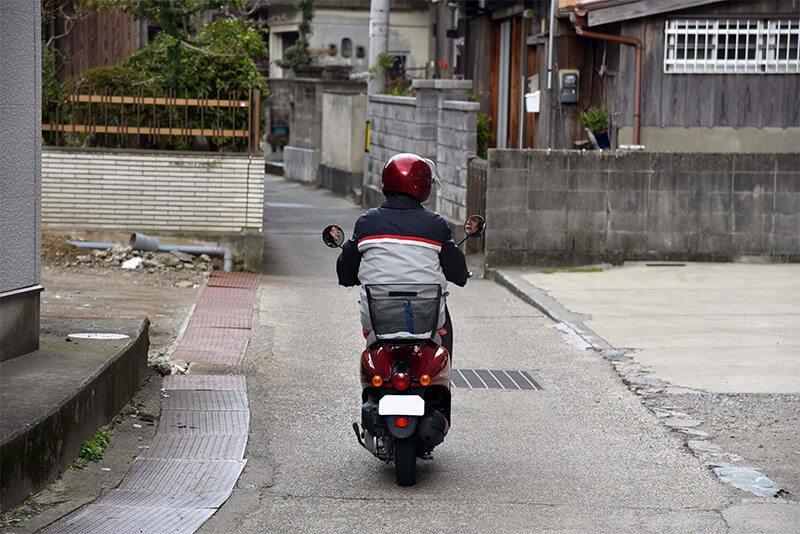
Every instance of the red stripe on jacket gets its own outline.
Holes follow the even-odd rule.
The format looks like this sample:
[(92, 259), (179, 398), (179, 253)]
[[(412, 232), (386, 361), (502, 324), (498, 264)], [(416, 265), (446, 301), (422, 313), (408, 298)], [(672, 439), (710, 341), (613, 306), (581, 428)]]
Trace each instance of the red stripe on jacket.
[(409, 241), (414, 241), (421, 242), (434, 245), (440, 247), (442, 246), (442, 243), (436, 241), (418, 237), (405, 236), (391, 235), (376, 235), (372, 236), (365, 237), (359, 240), (359, 244), (369, 240), (378, 239), (393, 239)]

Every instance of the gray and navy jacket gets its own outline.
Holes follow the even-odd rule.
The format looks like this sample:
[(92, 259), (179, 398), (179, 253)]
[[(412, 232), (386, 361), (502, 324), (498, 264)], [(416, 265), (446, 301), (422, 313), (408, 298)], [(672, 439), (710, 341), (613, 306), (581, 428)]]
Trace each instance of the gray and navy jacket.
[[(347, 286), (361, 285), (361, 320), (363, 328), (368, 331), (372, 331), (364, 285), (371, 284), (415, 283), (422, 284), (440, 284), (444, 296), (448, 281), (463, 287), (469, 278), (464, 253), (455, 245), (449, 225), (440, 215), (427, 210), (411, 196), (400, 194), (387, 198), (380, 207), (371, 209), (357, 220), (352, 237), (343, 246), (337, 261), (337, 273), (340, 285)], [(439, 320), (441, 327), (445, 320), (444, 299), (442, 299)]]

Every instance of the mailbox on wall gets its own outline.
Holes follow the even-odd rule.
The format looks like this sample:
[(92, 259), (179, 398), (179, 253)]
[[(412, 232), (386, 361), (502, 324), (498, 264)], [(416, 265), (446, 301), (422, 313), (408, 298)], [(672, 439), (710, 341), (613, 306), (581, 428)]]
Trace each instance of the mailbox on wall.
[(573, 69), (561, 69), (559, 73), (560, 99), (562, 104), (577, 104), (579, 99), (579, 82), (580, 74), (579, 70)]

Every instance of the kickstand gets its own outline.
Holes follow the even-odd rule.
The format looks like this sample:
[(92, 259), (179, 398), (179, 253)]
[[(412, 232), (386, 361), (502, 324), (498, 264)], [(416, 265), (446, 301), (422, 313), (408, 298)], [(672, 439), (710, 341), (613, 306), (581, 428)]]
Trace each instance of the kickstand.
[(362, 438), (360, 430), (357, 422), (353, 422), (353, 429), (356, 435), (358, 441), (361, 446), (366, 449), (366, 446)]

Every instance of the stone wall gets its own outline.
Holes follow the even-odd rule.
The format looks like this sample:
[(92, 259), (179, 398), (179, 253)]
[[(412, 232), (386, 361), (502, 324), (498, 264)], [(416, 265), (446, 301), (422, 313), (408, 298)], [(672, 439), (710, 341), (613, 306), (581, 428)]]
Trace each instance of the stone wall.
[(37, 349), (39, 345), (39, 297), (41, 274), (40, 262), (41, 114), (41, 70), (40, 7), (38, 2), (18, 2), (0, 2), (0, 78), (0, 359), (12, 358)]
[(427, 205), (443, 214), (446, 218), (463, 220), (466, 209), (466, 178), (467, 156), (475, 152), (478, 104), (466, 101), (473, 84), (468, 80), (414, 80), (412, 85), (416, 92), (414, 97), (379, 95), (370, 95), (370, 146), (366, 158), (362, 203), (366, 208), (382, 203), (381, 184), (381, 173), (384, 165), (391, 156), (403, 152), (411, 152), (433, 160), (446, 187), (435, 195)]
[(495, 266), (508, 263), (536, 265), (583, 264), (601, 261), (650, 260), (729, 261), (749, 255), (780, 261), (800, 261), (800, 154), (613, 153), (533, 150), (490, 150), (487, 192), (487, 260)]

